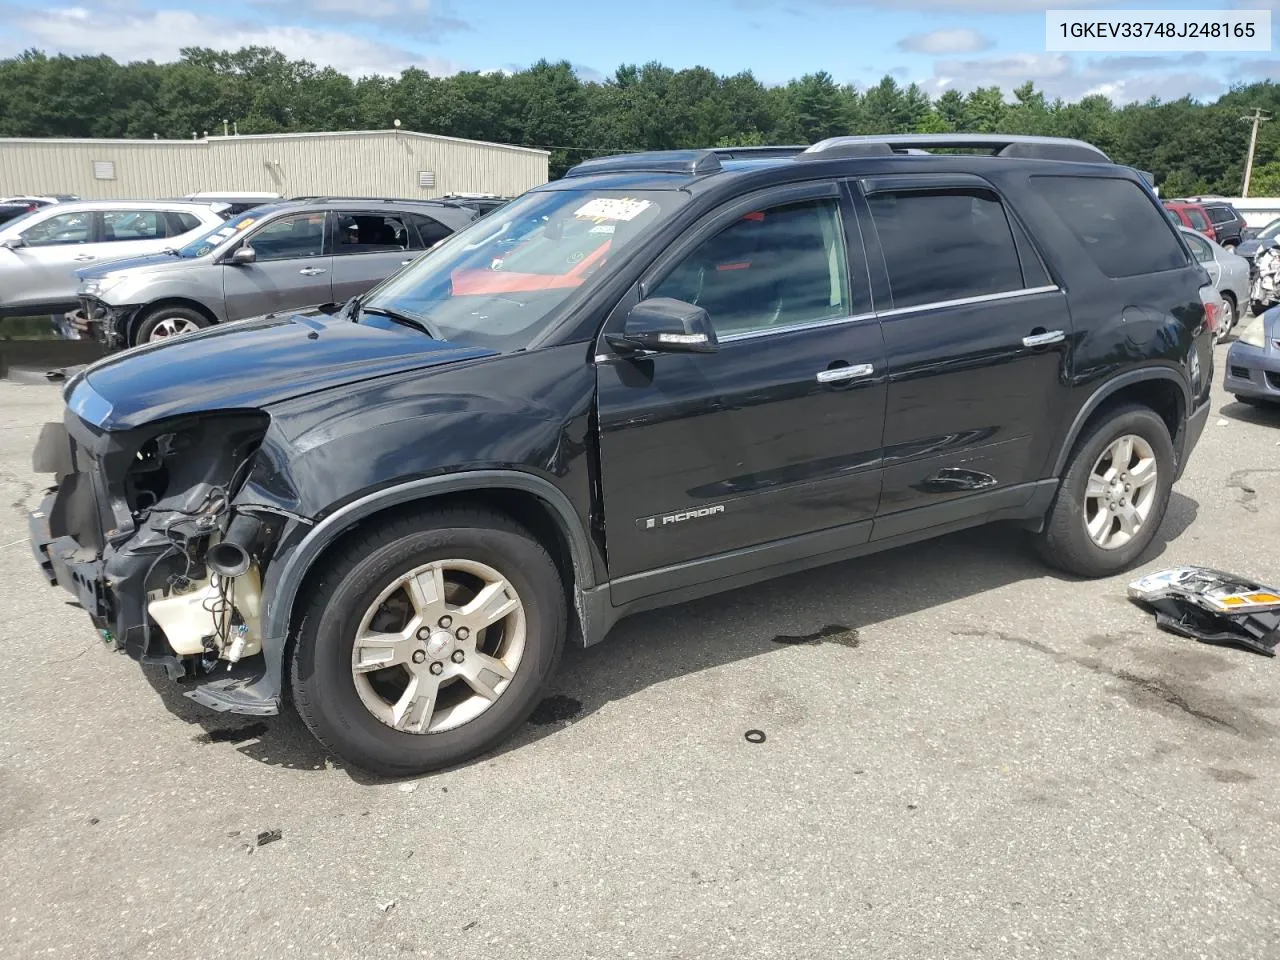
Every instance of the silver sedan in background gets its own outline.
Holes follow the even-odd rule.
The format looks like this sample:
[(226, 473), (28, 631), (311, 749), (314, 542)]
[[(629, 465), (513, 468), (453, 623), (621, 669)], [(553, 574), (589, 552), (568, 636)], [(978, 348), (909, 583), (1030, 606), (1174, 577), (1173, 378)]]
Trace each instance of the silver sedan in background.
[(1216, 342), (1222, 342), (1229, 336), (1241, 317), (1241, 311), (1250, 303), (1250, 271), (1248, 261), (1190, 228), (1180, 227), (1181, 232), (1197, 261), (1204, 266), (1224, 303), (1224, 315), (1215, 334)]

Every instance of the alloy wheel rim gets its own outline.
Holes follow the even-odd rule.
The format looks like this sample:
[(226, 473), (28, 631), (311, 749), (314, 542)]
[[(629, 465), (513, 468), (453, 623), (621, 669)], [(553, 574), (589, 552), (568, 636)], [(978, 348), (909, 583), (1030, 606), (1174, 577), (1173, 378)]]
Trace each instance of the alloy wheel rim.
[(450, 558), (422, 565), (396, 577), (367, 608), (356, 632), (350, 660), (353, 680), (363, 706), (383, 724), (401, 732), (419, 735), (444, 732), (474, 720), (490, 708), (509, 688), (524, 656), (527, 624), (524, 606), (515, 588), (498, 570), (477, 561)]
[(1158, 490), (1158, 465), (1154, 450), (1148, 441), (1138, 435), (1126, 434), (1112, 441), (1095, 462), (1088, 478), (1085, 497), (1084, 524), (1086, 532), (1094, 544), (1104, 549), (1118, 549), (1131, 542), (1144, 528), (1154, 507)]
[(1223, 303), (1223, 317), (1215, 338), (1216, 342), (1222, 342), (1228, 337), (1236, 322), (1236, 316), (1235, 309), (1231, 303), (1224, 298)]
[(186, 318), (172, 317), (160, 320), (152, 330), (148, 338), (152, 342), (195, 332), (200, 329), (196, 323)]

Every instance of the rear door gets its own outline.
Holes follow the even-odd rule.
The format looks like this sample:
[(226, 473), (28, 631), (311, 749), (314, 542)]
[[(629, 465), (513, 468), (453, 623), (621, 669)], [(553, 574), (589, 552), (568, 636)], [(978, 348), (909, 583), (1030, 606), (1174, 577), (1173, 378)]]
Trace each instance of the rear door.
[(252, 264), (235, 265), (225, 261), (222, 266), (224, 295), (228, 320), (236, 320), (272, 312), (295, 309), (331, 301), (331, 259), (326, 250), (325, 211), (313, 211), (282, 216), (269, 221), (248, 234), (243, 243), (254, 248), (256, 259)]
[(975, 508), (956, 501), (980, 496), (1001, 506), (1019, 506), (1031, 498), (1027, 484), (1038, 479), (1055, 431), (1044, 429), (1056, 410), (1065, 410), (1072, 327), (1064, 293), (1053, 283), (1025, 234), (991, 184), (971, 174), (881, 176), (859, 182), (878, 251), (871, 259), (882, 266), (891, 301), (889, 309), (878, 311), (885, 341), (888, 371), (884, 444), (884, 485), (874, 537), (879, 539), (960, 519)]
[(680, 586), (681, 579), (714, 576), (709, 564), (687, 573), (680, 565), (734, 551), (832, 527), (846, 527), (848, 541), (866, 539), (880, 492), (880, 452), (884, 410), (884, 347), (873, 315), (863, 252), (847, 197), (835, 182), (779, 187), (737, 200), (707, 216), (674, 245), (609, 320), (608, 329), (621, 328), (626, 308), (637, 298), (670, 297), (706, 308), (720, 343), (713, 354), (662, 353), (636, 357), (617, 356), (602, 341), (597, 360), (599, 436), (607, 543), (614, 603)]
[(410, 262), (422, 245), (417, 231), (403, 213), (385, 210), (332, 211), (330, 215), (332, 234), (332, 301), (341, 303), (363, 293)]

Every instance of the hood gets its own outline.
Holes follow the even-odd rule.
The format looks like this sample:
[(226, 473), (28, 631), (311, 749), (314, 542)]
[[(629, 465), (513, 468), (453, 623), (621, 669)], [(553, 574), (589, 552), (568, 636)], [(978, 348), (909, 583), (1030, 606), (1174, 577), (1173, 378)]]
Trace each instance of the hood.
[(294, 314), (231, 323), (110, 356), (90, 366), (67, 386), (67, 403), (78, 416), (105, 430), (127, 430), (161, 419), (205, 411), (255, 409), (301, 395), (383, 376), (469, 359), (495, 355), (494, 351), (435, 340), (416, 330), (366, 325), (316, 314)]
[(81, 280), (100, 279), (110, 274), (126, 271), (150, 270), (186, 266), (198, 261), (191, 258), (184, 258), (170, 254), (158, 253), (147, 255), (100, 262), (88, 267), (76, 270), (76, 276)]

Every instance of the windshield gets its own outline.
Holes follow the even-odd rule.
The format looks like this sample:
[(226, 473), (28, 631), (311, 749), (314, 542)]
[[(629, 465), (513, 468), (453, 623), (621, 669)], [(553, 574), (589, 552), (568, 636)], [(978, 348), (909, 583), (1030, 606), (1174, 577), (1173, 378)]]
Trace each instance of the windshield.
[(191, 241), (177, 251), (178, 255), (184, 258), (198, 258), (208, 254), (232, 237), (239, 234), (261, 219), (261, 211), (249, 211), (218, 225), (199, 237)]
[(365, 298), (364, 308), (391, 310), (422, 320), (443, 339), (504, 351), (523, 349), (543, 330), (554, 312), (625, 247), (634, 244), (686, 200), (684, 193), (649, 191), (558, 190), (533, 192), (487, 215), (378, 287)]
[(1271, 239), (1280, 236), (1280, 218), (1272, 221), (1263, 228), (1257, 236), (1261, 239)]

